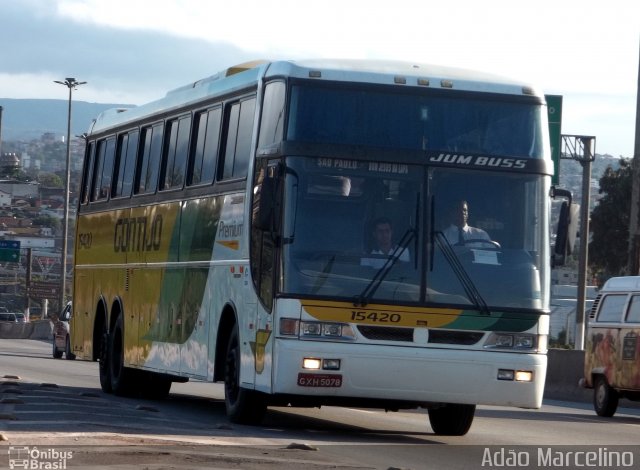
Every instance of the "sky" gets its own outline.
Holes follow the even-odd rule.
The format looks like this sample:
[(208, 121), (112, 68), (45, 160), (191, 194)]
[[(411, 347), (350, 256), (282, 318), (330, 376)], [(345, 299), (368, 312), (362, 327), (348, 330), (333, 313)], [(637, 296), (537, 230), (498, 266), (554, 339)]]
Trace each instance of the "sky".
[(68, 90), (52, 81), (71, 77), (88, 82), (73, 92), (73, 100), (138, 105), (162, 97), (168, 91), (240, 63), (256, 59), (336, 58), (398, 60), (473, 69), (514, 78), (536, 85), (548, 94), (563, 95), (562, 134), (596, 136), (596, 153), (632, 157), (634, 148), (640, 41), (640, 2), (632, 0), (537, 0), (529, 3), (510, 0), (403, 1), (355, 0), (226, 0), (0, 0), (0, 98), (68, 98)]

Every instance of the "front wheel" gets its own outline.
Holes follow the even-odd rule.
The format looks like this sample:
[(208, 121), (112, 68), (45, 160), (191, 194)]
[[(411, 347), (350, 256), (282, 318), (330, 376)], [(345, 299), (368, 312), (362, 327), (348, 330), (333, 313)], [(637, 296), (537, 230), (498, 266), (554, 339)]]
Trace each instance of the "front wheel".
[(619, 398), (617, 392), (612, 388), (610, 386), (604, 376), (598, 376), (595, 381), (593, 402), (595, 411), (596, 411), (597, 415), (604, 417), (612, 417), (615, 413), (617, 409)]
[(225, 403), (226, 413), (231, 422), (242, 424), (259, 424), (262, 420), (266, 411), (266, 402), (262, 394), (253, 390), (244, 389), (240, 385), (240, 356), (241, 354), (238, 330), (237, 325), (233, 328), (227, 349), (225, 361), (225, 372), (224, 376), (225, 384)]
[(428, 410), (430, 424), (435, 434), (439, 435), (456, 436), (461, 436), (466, 434), (469, 430), (473, 421), (476, 405), (456, 404), (444, 404), (443, 406)]

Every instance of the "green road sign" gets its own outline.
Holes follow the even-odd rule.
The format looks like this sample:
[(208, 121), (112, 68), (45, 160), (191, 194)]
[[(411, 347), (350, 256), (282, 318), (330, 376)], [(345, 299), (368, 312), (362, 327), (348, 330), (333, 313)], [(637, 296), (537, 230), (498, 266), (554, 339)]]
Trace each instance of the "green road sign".
[(0, 261), (11, 262), (20, 262), (20, 241), (8, 240), (0, 240)]
[(554, 163), (554, 174), (552, 178), (552, 184), (556, 185), (559, 184), (560, 159), (561, 147), (561, 131), (562, 109), (562, 95), (545, 95), (547, 104), (549, 129), (552, 159)]

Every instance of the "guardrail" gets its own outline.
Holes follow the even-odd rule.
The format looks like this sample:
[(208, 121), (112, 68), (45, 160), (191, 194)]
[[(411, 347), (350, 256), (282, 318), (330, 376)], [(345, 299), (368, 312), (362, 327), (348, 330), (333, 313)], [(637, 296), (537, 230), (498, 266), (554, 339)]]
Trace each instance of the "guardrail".
[(53, 332), (53, 324), (48, 320), (38, 320), (34, 321), (21, 323), (11, 322), (0, 322), (0, 339), (51, 339)]

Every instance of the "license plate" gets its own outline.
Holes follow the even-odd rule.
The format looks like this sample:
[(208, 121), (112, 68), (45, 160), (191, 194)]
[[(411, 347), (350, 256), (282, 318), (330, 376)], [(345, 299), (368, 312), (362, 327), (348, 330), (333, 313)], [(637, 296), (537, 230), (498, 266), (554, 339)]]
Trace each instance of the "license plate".
[(304, 387), (341, 387), (342, 383), (342, 375), (330, 374), (319, 374), (299, 373), (298, 376), (297, 385)]

